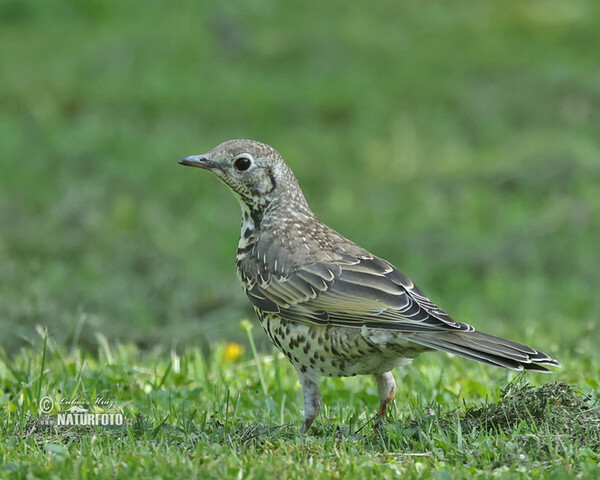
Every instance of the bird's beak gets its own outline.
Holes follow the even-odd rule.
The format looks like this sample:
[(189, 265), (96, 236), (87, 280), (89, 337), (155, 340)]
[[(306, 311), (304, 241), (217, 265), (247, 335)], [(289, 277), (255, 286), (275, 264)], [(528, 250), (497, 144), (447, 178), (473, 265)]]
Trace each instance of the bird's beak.
[(197, 155), (193, 156), (189, 156), (178, 161), (179, 164), (189, 166), (210, 170), (212, 169), (214, 165), (213, 162), (208, 159), (206, 155)]

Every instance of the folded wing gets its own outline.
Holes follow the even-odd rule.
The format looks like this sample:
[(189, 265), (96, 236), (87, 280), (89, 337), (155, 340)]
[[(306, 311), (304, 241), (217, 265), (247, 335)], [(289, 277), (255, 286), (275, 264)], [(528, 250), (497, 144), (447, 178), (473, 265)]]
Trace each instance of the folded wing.
[(386, 261), (366, 253), (359, 256), (345, 254), (332, 261), (306, 264), (298, 267), (284, 275), (266, 271), (261, 272), (260, 281), (250, 285), (246, 292), (254, 305), (265, 311), (276, 312), (283, 318), (305, 324), (394, 330), (408, 340), (418, 344), (493, 365), (519, 370), (528, 369), (547, 371), (541, 364), (557, 366), (558, 362), (542, 352), (515, 342), (477, 331), (469, 324), (457, 322), (436, 305), (407, 277)]

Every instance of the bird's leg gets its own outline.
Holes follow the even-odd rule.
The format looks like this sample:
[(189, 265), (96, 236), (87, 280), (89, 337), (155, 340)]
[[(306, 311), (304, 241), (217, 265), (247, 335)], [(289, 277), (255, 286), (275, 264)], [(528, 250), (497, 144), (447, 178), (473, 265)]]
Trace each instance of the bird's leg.
[(314, 380), (299, 372), (299, 377), (303, 392), (304, 414), (304, 422), (303, 431), (304, 433), (308, 432), (322, 405), (322, 398), (319, 391), (317, 383)]
[(384, 418), (387, 410), (388, 404), (394, 400), (396, 389), (396, 383), (391, 371), (379, 374), (375, 374), (374, 378), (377, 385), (380, 403), (378, 414), (382, 420)]

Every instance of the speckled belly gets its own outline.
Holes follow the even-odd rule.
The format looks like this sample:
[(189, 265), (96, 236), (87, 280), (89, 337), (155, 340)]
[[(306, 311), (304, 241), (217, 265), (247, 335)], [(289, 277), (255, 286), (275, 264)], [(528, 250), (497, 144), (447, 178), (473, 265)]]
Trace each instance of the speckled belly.
[(426, 348), (408, 341), (396, 332), (386, 330), (329, 326), (310, 326), (286, 320), (275, 314), (255, 309), (266, 333), (272, 341), (292, 363), (297, 370), (304, 374), (338, 377), (381, 373), (389, 371), (395, 367), (407, 364)]

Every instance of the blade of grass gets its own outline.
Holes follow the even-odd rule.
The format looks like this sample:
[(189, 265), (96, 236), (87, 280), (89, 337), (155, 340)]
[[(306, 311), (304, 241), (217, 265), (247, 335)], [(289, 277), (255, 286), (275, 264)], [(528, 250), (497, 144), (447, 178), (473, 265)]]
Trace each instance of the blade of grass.
[(256, 363), (259, 379), (264, 395), (268, 397), (268, 392), (264, 378), (261, 365), (261, 361), (255, 345), (255, 343), (251, 332), (253, 325), (247, 320), (243, 320), (241, 323), (242, 329), (247, 333), (252, 352)]

